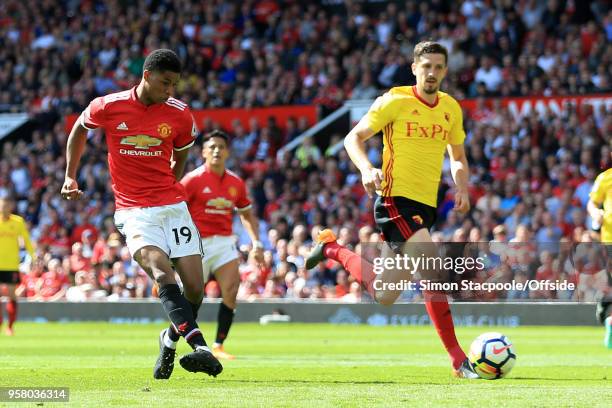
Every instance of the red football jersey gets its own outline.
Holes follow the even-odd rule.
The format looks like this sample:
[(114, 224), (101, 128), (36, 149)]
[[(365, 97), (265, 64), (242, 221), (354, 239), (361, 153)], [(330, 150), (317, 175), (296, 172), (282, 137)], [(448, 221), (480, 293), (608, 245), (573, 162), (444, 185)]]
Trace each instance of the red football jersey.
[(221, 177), (207, 169), (206, 164), (189, 173), (181, 180), (181, 184), (186, 188), (188, 206), (191, 216), (203, 238), (215, 235), (227, 236), (232, 234), (232, 220), (234, 207), (239, 211), (251, 208), (251, 203), (247, 195), (245, 183), (239, 176), (227, 169)]
[(170, 166), (173, 150), (182, 150), (193, 146), (197, 131), (191, 112), (186, 104), (171, 97), (165, 102), (147, 106), (138, 100), (135, 87), (129, 90), (111, 94), (94, 99), (79, 118), (81, 125), (89, 129), (104, 128), (108, 150), (108, 162), (117, 209), (140, 207), (150, 207), (174, 204), (185, 200), (184, 190), (173, 174)]

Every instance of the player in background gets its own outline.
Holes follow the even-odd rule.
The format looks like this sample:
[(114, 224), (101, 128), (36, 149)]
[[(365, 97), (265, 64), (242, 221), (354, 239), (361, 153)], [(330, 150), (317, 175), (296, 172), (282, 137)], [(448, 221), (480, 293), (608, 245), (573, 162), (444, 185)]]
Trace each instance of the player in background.
[[(428, 230), (435, 223), (438, 190), (445, 150), (449, 153), (452, 175), (455, 182), (455, 210), (465, 213), (469, 211), (468, 182), (469, 171), (463, 144), (465, 137), (461, 107), (454, 98), (438, 89), (447, 72), (448, 52), (442, 45), (434, 42), (421, 42), (415, 46), (412, 71), (416, 78), (416, 86), (394, 87), (375, 101), (367, 113), (345, 138), (344, 145), (351, 159), (360, 171), (363, 185), (370, 197), (377, 195), (375, 206), (375, 219), (385, 241), (381, 258), (393, 258), (397, 253), (415, 257), (434, 258), (440, 256)], [(378, 276), (374, 274), (372, 265), (357, 254), (338, 244), (332, 231), (328, 229), (320, 232), (317, 244), (308, 258), (306, 265), (309, 270), (325, 258), (336, 260), (366, 289), (377, 302), (387, 305), (392, 304), (402, 292), (385, 285), (413, 279), (410, 271), (393, 268), (387, 269)], [(454, 375), (463, 378), (478, 378), (456, 338), (452, 317), (445, 292), (424, 291), (423, 295), (427, 311), (450, 357)], [(383, 169), (374, 168), (366, 156), (365, 141), (383, 130)], [(433, 281), (447, 281), (441, 271), (432, 268), (418, 270), (421, 278)]]
[(14, 324), (17, 319), (18, 305), (15, 290), (20, 281), (20, 274), (19, 270), (20, 258), (20, 248), (24, 246), (34, 262), (35, 254), (24, 219), (18, 215), (12, 214), (13, 204), (12, 200), (7, 197), (2, 197), (0, 200), (0, 248), (1, 252), (0, 261), (0, 327), (2, 326), (3, 320), (3, 314), (1, 298), (1, 291), (3, 286), (7, 287), (9, 301), (7, 305), (8, 323), (5, 333), (10, 336), (14, 336)]
[[(612, 167), (598, 175), (594, 183), (590, 194), (590, 198), (587, 205), (587, 209), (592, 219), (592, 228), (595, 230), (600, 229), (601, 243), (606, 247), (607, 253), (607, 265), (609, 266), (612, 262)], [(607, 348), (612, 348), (612, 294), (608, 294), (597, 304), (597, 316), (599, 320), (606, 328), (604, 343)], [(612, 277), (610, 272), (610, 268), (607, 268), (608, 276), (608, 285), (612, 287)]]
[[(118, 229), (125, 237), (127, 245), (133, 257), (159, 287), (159, 297), (176, 333), (184, 337), (194, 351), (182, 357), (179, 364), (188, 371), (205, 373), (215, 376), (222, 372), (222, 366), (210, 351), (195, 320), (203, 297), (203, 284), (199, 235), (188, 211), (184, 189), (178, 181), (182, 176), (189, 148), (193, 145), (197, 132), (188, 106), (171, 96), (180, 78), (181, 62), (172, 50), (158, 49), (148, 55), (144, 63), (142, 79), (138, 85), (128, 90), (96, 98), (87, 107), (74, 125), (68, 139), (66, 176), (61, 192), (62, 197), (69, 200), (80, 199), (83, 194), (77, 183), (77, 168), (85, 147), (88, 129), (102, 128), (105, 132), (109, 166), (116, 207), (115, 222)], [(160, 332), (160, 354), (154, 368), (154, 379), (169, 379), (173, 369), (175, 350), (163, 343)], [(171, 260), (174, 264), (182, 282), (184, 293), (179, 290)]]
[[(200, 167), (187, 174), (181, 181), (186, 191), (189, 210), (201, 236), (204, 253), (203, 263), (204, 281), (206, 282), (210, 273), (214, 274), (221, 290), (222, 298), (217, 317), (217, 334), (212, 349), (217, 358), (234, 359), (235, 357), (224, 350), (223, 344), (227, 337), (232, 323), (236, 306), (236, 299), (240, 281), (238, 255), (235, 238), (232, 234), (232, 221), (234, 208), (236, 209), (245, 228), (252, 241), (252, 254), (257, 262), (263, 263), (263, 245), (259, 239), (258, 233), (259, 223), (251, 208), (244, 181), (234, 173), (225, 168), (225, 162), (229, 155), (228, 135), (218, 129), (204, 135), (203, 149), (202, 153), (205, 163)], [(170, 341), (177, 342), (178, 336), (168, 330)]]

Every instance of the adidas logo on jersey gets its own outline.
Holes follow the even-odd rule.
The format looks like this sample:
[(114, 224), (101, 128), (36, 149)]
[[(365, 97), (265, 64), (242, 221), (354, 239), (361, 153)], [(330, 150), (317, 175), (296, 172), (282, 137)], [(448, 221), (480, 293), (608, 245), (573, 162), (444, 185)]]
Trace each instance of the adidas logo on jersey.
[(118, 130), (129, 130), (125, 122), (121, 122), (116, 128)]
[(203, 189), (203, 193), (211, 193), (211, 189), (207, 186)]
[(412, 111), (412, 115), (420, 115), (419, 111), (416, 109), (415, 109)]

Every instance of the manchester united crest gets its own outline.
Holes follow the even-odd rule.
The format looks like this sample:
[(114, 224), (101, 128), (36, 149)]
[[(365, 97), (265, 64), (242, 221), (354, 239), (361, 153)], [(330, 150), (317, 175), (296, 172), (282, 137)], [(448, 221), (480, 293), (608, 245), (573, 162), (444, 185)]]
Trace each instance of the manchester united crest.
[(413, 216), (412, 217), (413, 221), (420, 225), (424, 224), (423, 223), (423, 220), (421, 216), (419, 215), (415, 215)]
[(235, 187), (231, 186), (228, 190), (229, 195), (234, 198), (235, 197), (237, 196), (237, 189)]
[(158, 125), (157, 130), (160, 137), (165, 138), (171, 135), (172, 131), (172, 129), (170, 125), (166, 123), (162, 123)]

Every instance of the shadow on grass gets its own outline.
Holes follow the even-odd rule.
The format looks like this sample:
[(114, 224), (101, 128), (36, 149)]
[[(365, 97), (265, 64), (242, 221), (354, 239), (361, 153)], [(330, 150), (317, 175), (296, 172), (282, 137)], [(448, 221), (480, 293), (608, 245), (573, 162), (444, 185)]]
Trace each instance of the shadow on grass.
[(542, 381), (561, 381), (561, 382), (565, 381), (569, 382), (570, 381), (607, 381), (607, 378), (564, 378), (556, 377), (558, 378), (536, 377), (513, 377), (515, 376), (503, 379), (505, 381), (519, 380)]
[[(282, 380), (282, 383), (299, 384), (330, 384), (363, 385), (399, 385), (403, 384), (422, 385), (451, 385), (446, 382), (433, 382), (425, 380), (421, 381), (415, 377), (413, 382), (409, 380), (387, 381), (353, 381), (343, 380), (287, 379)], [(535, 377), (509, 377), (500, 382), (506, 384), (521, 381), (527, 381), (574, 382), (588, 382), (607, 381), (607, 378), (557, 378)], [(243, 383), (264, 384), (273, 383), (278, 384), (278, 379), (270, 380), (226, 379), (219, 379), (219, 383)], [(476, 384), (497, 383), (501, 381), (487, 380), (478, 380)], [(458, 383), (473, 384), (473, 381), (461, 381)]]
[[(353, 381), (331, 380), (310, 380), (306, 379), (302, 380), (294, 379), (284, 379), (280, 382), (284, 383), (305, 384), (316, 384), (314, 383), (323, 384), (369, 384), (373, 385), (380, 384), (400, 384), (404, 382), (399, 381)], [(265, 384), (270, 383), (279, 384), (279, 379), (269, 380), (252, 380), (244, 379), (246, 380), (234, 379), (219, 379), (219, 383), (258, 383)]]

